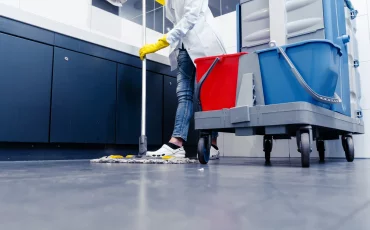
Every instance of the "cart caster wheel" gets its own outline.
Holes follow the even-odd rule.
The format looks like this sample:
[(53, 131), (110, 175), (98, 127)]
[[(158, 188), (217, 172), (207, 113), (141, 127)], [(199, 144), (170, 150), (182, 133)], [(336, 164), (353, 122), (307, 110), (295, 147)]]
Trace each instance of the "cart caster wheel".
[(197, 151), (198, 155), (198, 159), (201, 164), (207, 164), (210, 158), (210, 151), (211, 143), (210, 136), (204, 136), (200, 138), (198, 142), (198, 146)]
[(342, 142), (343, 148), (345, 152), (346, 160), (349, 162), (353, 162), (354, 160), (354, 154), (355, 156), (354, 149), (354, 144), (352, 136), (348, 135), (344, 136), (342, 136)]
[(266, 163), (270, 163), (271, 152), (273, 147), (273, 140), (272, 136), (264, 136), (263, 145), (264, 150), (265, 154), (265, 159)]
[(310, 156), (311, 150), (310, 141), (310, 137), (309, 133), (301, 133), (300, 140), (300, 147), (301, 159), (302, 167), (304, 168), (308, 168), (310, 165)]
[(316, 142), (317, 150), (319, 154), (320, 163), (324, 163), (325, 161), (325, 141), (320, 139), (316, 140)]

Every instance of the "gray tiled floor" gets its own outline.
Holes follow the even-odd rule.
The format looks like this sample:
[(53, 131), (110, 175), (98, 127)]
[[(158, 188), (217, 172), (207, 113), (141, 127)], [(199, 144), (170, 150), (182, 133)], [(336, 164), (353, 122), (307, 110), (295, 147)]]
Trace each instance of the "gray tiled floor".
[(199, 171), (200, 165), (125, 165), (91, 164), (86, 161), (42, 162), (26, 162), (0, 163), (0, 229), (9, 230), (77, 230), (148, 229), (152, 230), (181, 229), (187, 230), (194, 229), (230, 230), (235, 229), (279, 229), (288, 230), (292, 229), (327, 230), (349, 229), (353, 230), (370, 229), (370, 160), (356, 160), (354, 164), (341, 161), (330, 161), (323, 165), (313, 162), (310, 169), (301, 169), (299, 159), (275, 159), (273, 166), (264, 166), (263, 159), (228, 158), (204, 167), (204, 171)]

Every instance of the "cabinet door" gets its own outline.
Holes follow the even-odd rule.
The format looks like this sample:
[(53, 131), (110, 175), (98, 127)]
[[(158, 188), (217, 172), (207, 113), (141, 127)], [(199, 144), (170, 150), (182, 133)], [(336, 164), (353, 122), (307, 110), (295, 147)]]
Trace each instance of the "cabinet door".
[[(138, 144), (139, 138), (141, 134), (141, 115), (142, 69), (120, 64), (118, 67), (118, 79), (117, 90), (118, 94), (117, 123), (117, 144)], [(163, 103), (163, 75), (147, 72), (147, 100), (146, 109), (147, 113), (146, 118), (146, 131), (149, 145), (162, 145), (162, 125)]]
[(58, 143), (95, 143), (102, 144), (115, 142), (116, 98), (116, 74), (117, 64), (113, 62), (59, 48), (55, 48), (54, 55), (54, 72), (52, 94), (51, 133), (50, 141)]
[[(166, 143), (171, 137), (174, 128), (174, 124), (176, 113), (178, 101), (177, 100), (176, 90), (177, 86), (177, 79), (169, 76), (164, 76), (164, 111), (163, 118), (164, 116), (163, 128), (164, 132), (163, 138)], [(189, 127), (188, 140), (186, 144), (188, 146), (192, 145), (196, 145), (198, 141), (198, 133), (194, 129), (194, 120), (192, 117)], [(195, 110), (195, 103), (194, 108)]]
[(38, 43), (12, 36), (0, 33), (0, 106), (1, 110), (0, 117), (0, 142), (48, 142), (49, 130), (50, 106), (50, 94), (51, 88), (53, 48), (50, 46)]

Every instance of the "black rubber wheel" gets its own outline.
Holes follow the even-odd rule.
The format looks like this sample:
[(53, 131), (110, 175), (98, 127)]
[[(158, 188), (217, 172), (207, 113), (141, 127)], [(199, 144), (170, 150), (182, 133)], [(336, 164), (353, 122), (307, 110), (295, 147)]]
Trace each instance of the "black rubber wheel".
[(325, 161), (325, 141), (323, 140), (318, 139), (320, 140), (316, 140), (317, 150), (319, 154), (319, 158), (321, 163), (324, 163)]
[(263, 151), (265, 152), (265, 159), (266, 163), (270, 163), (270, 159), (273, 146), (273, 140), (272, 136), (264, 136), (263, 145), (263, 149), (264, 147)]
[(345, 152), (346, 159), (348, 162), (352, 162), (354, 161), (355, 153), (354, 148), (354, 144), (352, 136), (343, 136), (342, 138), (342, 142), (343, 148)]
[(198, 155), (198, 159), (201, 164), (207, 164), (210, 158), (210, 153), (211, 143), (210, 136), (203, 136), (205, 137), (201, 137), (198, 142), (198, 146), (197, 151)]
[(300, 145), (301, 159), (302, 167), (304, 168), (308, 168), (310, 165), (310, 156), (311, 150), (310, 141), (310, 137), (309, 133), (301, 133)]

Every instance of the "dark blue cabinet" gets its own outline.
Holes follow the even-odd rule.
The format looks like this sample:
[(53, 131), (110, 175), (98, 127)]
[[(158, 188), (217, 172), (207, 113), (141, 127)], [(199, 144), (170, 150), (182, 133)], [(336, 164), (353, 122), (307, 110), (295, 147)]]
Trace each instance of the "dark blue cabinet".
[[(163, 104), (164, 109), (163, 120), (164, 118), (163, 127), (163, 138), (166, 143), (171, 137), (173, 130), (177, 107), (177, 97), (176, 93), (177, 83), (177, 79), (172, 77), (165, 76), (164, 79), (164, 106)], [(187, 146), (192, 145), (196, 145), (198, 141), (198, 133), (194, 129), (194, 119), (191, 119), (188, 136), (188, 140), (186, 144)]]
[[(117, 100), (118, 101), (117, 108), (117, 144), (138, 144), (141, 128), (141, 109), (142, 69), (120, 64), (118, 65)], [(148, 145), (162, 145), (162, 126), (163, 104), (163, 75), (156, 74), (151, 72), (147, 72), (147, 127)]]
[(116, 76), (117, 64), (113, 62), (79, 53), (59, 48), (55, 48), (54, 53), (54, 64), (52, 94), (51, 122), (50, 141), (57, 143), (94, 143), (107, 144), (115, 142), (116, 106)]
[(8, 35), (0, 33), (0, 106), (1, 110), (0, 115), (0, 142), (48, 142), (49, 126), (50, 100), (50, 93), (52, 74), (52, 68), (53, 48), (50, 46)]

